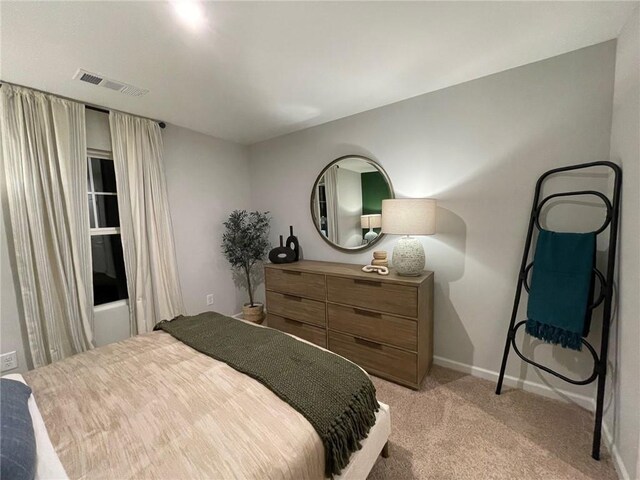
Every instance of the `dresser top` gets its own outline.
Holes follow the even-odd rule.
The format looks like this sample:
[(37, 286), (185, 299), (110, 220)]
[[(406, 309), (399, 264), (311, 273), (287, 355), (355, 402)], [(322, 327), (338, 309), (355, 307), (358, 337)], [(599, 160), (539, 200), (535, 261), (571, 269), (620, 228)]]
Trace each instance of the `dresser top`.
[(364, 279), (375, 281), (407, 285), (418, 286), (434, 274), (430, 271), (424, 271), (422, 275), (414, 277), (398, 276), (391, 267), (389, 275), (384, 276), (376, 273), (366, 273), (362, 271), (363, 265), (320, 261), (308, 260), (301, 260), (297, 262), (281, 264), (264, 264), (265, 268), (323, 274), (344, 277)]

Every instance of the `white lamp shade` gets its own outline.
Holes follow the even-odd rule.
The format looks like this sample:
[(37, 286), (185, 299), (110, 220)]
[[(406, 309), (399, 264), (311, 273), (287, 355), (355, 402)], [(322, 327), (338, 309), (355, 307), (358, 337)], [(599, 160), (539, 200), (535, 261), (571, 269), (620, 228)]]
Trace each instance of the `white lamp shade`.
[(374, 228), (381, 228), (382, 214), (370, 214), (368, 215), (361, 215), (361, 228), (365, 229)]
[(431, 235), (436, 233), (436, 209), (437, 203), (435, 199), (422, 198), (412, 199), (387, 199), (382, 201), (382, 233), (405, 235)]

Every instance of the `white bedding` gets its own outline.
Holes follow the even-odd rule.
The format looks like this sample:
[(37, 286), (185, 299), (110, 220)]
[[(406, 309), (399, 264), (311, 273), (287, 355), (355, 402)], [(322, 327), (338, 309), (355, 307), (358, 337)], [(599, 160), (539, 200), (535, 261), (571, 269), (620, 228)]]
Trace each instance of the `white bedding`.
[[(339, 476), (333, 477), (337, 480), (365, 480), (376, 461), (390, 434), (390, 416), (389, 407), (380, 401), (380, 408), (376, 415), (376, 422), (370, 431), (369, 436), (362, 442), (362, 449), (354, 453), (349, 464)], [(68, 480), (68, 477), (57, 455), (51, 442), (44, 422), (33, 396), (32, 394), (27, 404), (32, 418), (37, 448), (37, 459), (36, 480)], [(21, 374), (11, 374), (2, 377), (26, 383)]]
[[(349, 464), (342, 472), (340, 476), (334, 477), (340, 480), (363, 480), (367, 477), (389, 437), (390, 433), (390, 414), (388, 405), (380, 403), (380, 409), (376, 415), (376, 422), (368, 436), (362, 443), (362, 449), (354, 453)], [(32, 417), (38, 453), (36, 479), (69, 479), (50, 439), (42, 416), (32, 394), (29, 400), (29, 409)], [(27, 383), (19, 373), (4, 377)]]

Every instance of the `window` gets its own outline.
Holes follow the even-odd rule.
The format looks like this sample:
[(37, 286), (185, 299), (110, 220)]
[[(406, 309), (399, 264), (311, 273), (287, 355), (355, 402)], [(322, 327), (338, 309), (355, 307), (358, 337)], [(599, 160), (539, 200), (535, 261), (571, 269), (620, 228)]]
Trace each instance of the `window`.
[(109, 303), (128, 298), (122, 245), (121, 241), (117, 191), (115, 177), (115, 170), (113, 160), (110, 152), (89, 150), (87, 155), (88, 167), (88, 198), (90, 221), (93, 279), (94, 305)]

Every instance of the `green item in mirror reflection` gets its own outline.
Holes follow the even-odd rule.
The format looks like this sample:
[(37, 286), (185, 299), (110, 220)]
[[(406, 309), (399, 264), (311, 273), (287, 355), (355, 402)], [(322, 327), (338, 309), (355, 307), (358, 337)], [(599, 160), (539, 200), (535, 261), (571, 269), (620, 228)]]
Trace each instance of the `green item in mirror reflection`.
[[(362, 189), (362, 215), (381, 214), (382, 210), (382, 200), (392, 198), (389, 190), (389, 186), (384, 177), (379, 171), (374, 172), (361, 173)], [(376, 234), (380, 234), (381, 228), (374, 228), (373, 230)], [(367, 235), (368, 229), (363, 229), (363, 238)]]

